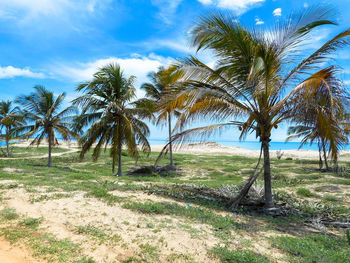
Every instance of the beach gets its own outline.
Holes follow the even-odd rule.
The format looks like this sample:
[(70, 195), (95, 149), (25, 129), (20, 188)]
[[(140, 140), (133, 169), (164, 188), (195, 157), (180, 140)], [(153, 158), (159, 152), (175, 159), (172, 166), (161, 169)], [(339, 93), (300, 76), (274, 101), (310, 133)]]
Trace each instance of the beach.
[[(238, 147), (231, 146), (227, 146), (214, 142), (198, 142), (194, 143), (190, 143), (181, 145), (174, 145), (173, 148), (174, 153), (189, 154), (197, 154), (201, 155), (203, 154), (226, 155), (230, 155), (250, 157), (255, 158), (259, 157), (260, 150), (254, 150), (246, 149)], [(319, 156), (319, 152), (314, 150), (304, 150), (302, 149), (286, 150), (280, 149), (282, 150), (270, 150), (270, 158), (276, 158), (279, 151), (283, 154), (281, 159), (292, 158), (296, 160), (301, 159), (313, 159), (318, 160)], [(59, 140), (59, 147), (76, 151), (80, 149), (76, 141), (67, 142)], [(350, 161), (350, 150), (342, 150), (340, 152), (339, 159), (342, 161)], [(31, 141), (23, 140), (19, 142), (12, 144), (17, 147), (28, 147)], [(151, 145), (152, 152), (161, 152), (165, 145)], [(41, 147), (46, 147), (48, 143), (44, 142), (41, 145)]]

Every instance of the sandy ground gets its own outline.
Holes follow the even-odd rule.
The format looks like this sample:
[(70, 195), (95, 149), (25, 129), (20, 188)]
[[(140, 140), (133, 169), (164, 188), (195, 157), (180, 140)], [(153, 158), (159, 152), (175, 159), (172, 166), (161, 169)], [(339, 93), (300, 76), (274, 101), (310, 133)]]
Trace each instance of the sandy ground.
[[(29, 201), (33, 193), (28, 193), (23, 189), (18, 188), (6, 193), (5, 207), (11, 207), (24, 216), (37, 218), (41, 217), (45, 219), (41, 225), (42, 229), (60, 239), (68, 238), (82, 246), (87, 255), (92, 257), (98, 262), (122, 262), (131, 256), (137, 255), (140, 251), (140, 245), (149, 244), (161, 248), (160, 262), (169, 262), (167, 258), (172, 254), (191, 254), (196, 262), (218, 262), (208, 257), (207, 250), (215, 245), (218, 241), (209, 226), (184, 219), (157, 215), (148, 216), (125, 209), (118, 205), (110, 206), (93, 198), (86, 198), (82, 192), (75, 192), (72, 197), (33, 203)], [(117, 233), (121, 240), (112, 244), (104, 243), (98, 244), (97, 240), (86, 235), (77, 233), (77, 226), (95, 226), (109, 233)], [(31, 263), (36, 261), (28, 261), (25, 250), (19, 254), (6, 248), (0, 250), (0, 263), (22, 263), (27, 262)], [(152, 196), (142, 193), (137, 194), (124, 192), (114, 191), (114, 195), (142, 200), (170, 201), (161, 197)], [(7, 251), (4, 255), (10, 259), (9, 261), (1, 260), (2, 250)], [(194, 236), (188, 228), (192, 229)]]
[(14, 246), (10, 244), (11, 243), (1, 238), (0, 241), (0, 262), (3, 263), (35, 263), (42, 262), (37, 259), (32, 258), (31, 253), (29, 253), (26, 249), (18, 247), (18, 245)]
[[(221, 145), (215, 142), (203, 142), (199, 143), (185, 144), (181, 146), (174, 146), (174, 153), (193, 154), (204, 154), (227, 155), (236, 155), (250, 157), (259, 157), (260, 150), (250, 150), (238, 147), (228, 146)], [(282, 158), (305, 159), (318, 159), (319, 155), (318, 151), (310, 150), (280, 150), (284, 153)], [(59, 147), (69, 149), (71, 150), (69, 152), (61, 153), (56, 153), (52, 156), (58, 156), (69, 153), (74, 152), (79, 150), (77, 142), (68, 142), (60, 141)], [(350, 150), (340, 151), (340, 160), (350, 160)], [(152, 145), (151, 148), (153, 152), (159, 152), (163, 149), (164, 145)], [(15, 144), (15, 146), (22, 147), (26, 147), (29, 145), (29, 141), (24, 141)], [(271, 150), (269, 155), (274, 159), (277, 155), (277, 150)], [(40, 146), (46, 146), (45, 142)]]
[[(250, 157), (259, 157), (260, 150), (250, 150), (237, 147), (227, 146), (221, 145), (217, 143), (213, 142), (205, 142), (201, 143), (186, 144), (180, 147), (175, 147), (174, 150), (175, 153), (193, 154), (204, 154), (227, 155), (236, 155)], [(305, 159), (318, 159), (319, 155), (318, 151), (310, 150), (282, 150), (283, 154), (282, 158)], [(341, 159), (347, 158), (350, 154), (350, 150), (344, 150), (346, 151), (341, 151), (340, 156)], [(164, 146), (162, 145), (156, 145), (152, 147), (152, 151), (158, 152), (162, 150)], [(277, 155), (277, 150), (271, 150), (269, 155), (274, 159)]]

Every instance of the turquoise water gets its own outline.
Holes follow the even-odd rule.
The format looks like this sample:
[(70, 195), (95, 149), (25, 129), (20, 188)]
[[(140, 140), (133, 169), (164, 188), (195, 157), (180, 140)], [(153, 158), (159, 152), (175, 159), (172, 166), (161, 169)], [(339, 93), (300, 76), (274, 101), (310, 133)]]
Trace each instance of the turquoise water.
[[(232, 146), (253, 150), (260, 150), (261, 145), (260, 142), (256, 141), (240, 141), (218, 140), (207, 140), (209, 141), (213, 141), (226, 146)], [(273, 150), (292, 150), (299, 149), (301, 143), (297, 142), (273, 142), (273, 140), (270, 144), (270, 149)], [(162, 139), (151, 139), (149, 140), (151, 145), (162, 145), (166, 143), (166, 140)], [(306, 150), (318, 150), (318, 148), (317, 144), (310, 145), (308, 144), (303, 146), (301, 149)], [(350, 149), (350, 144), (349, 144), (345, 147), (346, 151)], [(197, 142), (195, 141), (190, 141), (193, 142)]]

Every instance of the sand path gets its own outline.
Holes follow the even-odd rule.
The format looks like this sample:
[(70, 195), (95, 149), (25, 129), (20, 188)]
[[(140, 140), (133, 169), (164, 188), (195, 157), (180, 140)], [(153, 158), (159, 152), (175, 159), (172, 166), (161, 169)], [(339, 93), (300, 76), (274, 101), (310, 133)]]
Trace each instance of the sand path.
[[(4, 157), (0, 158), (0, 160), (15, 160), (32, 159), (36, 159), (47, 158), (48, 155), (46, 154), (42, 155), (32, 156), (22, 157), (10, 158)], [(72, 153), (77, 152), (80, 150), (78, 149), (72, 149), (70, 150), (65, 152), (57, 153), (52, 153), (51, 156), (54, 157), (61, 156), (63, 155)]]
[(3, 263), (35, 263), (39, 262), (38, 260), (31, 257), (29, 252), (23, 248), (18, 247), (14, 247), (7, 241), (3, 239), (0, 239), (0, 262)]

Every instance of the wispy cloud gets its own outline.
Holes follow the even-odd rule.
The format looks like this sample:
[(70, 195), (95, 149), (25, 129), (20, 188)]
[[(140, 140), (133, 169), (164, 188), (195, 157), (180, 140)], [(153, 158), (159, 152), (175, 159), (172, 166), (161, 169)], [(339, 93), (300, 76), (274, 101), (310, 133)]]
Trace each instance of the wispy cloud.
[(205, 5), (215, 5), (220, 8), (225, 8), (230, 9), (234, 11), (239, 15), (244, 13), (250, 9), (260, 4), (265, 2), (265, 0), (196, 0), (198, 1)]
[(0, 77), (1, 79), (19, 77), (40, 78), (44, 78), (46, 76), (42, 73), (37, 73), (33, 72), (28, 68), (18, 68), (11, 66), (1, 67), (0, 65)]
[[(148, 73), (152, 71), (156, 71), (160, 66), (165, 66), (171, 63), (172, 58), (166, 58), (152, 53), (146, 57), (141, 55), (135, 54), (128, 58), (124, 58), (112, 57), (104, 58), (93, 61), (82, 63), (83, 62), (55, 65), (52, 69), (52, 74), (59, 78), (64, 78), (76, 82), (76, 83), (90, 80), (97, 71), (104, 66), (111, 63), (118, 63), (127, 77), (132, 75), (137, 76), (136, 87), (139, 87), (143, 82), (149, 81), (147, 78)], [(144, 95), (143, 92), (138, 89), (137, 95), (140, 96)]]
[(263, 25), (264, 23), (264, 21), (257, 17), (256, 16), (255, 21), (256, 25)]
[(183, 0), (151, 0), (151, 3), (159, 8), (158, 16), (167, 24), (171, 24), (173, 20), (174, 14), (175, 14), (178, 7)]
[(280, 8), (278, 8), (274, 10), (273, 13), (274, 16), (281, 16), (282, 14), (282, 9)]
[(112, 2), (112, 0), (76, 0), (74, 1), (66, 0), (0, 0), (0, 19), (7, 20), (11, 19), (13, 23), (22, 25), (44, 19), (46, 23), (56, 18), (60, 19), (60, 21), (69, 20), (73, 15), (76, 21), (78, 16), (83, 16), (87, 14), (92, 14), (99, 8), (104, 8), (108, 4)]

